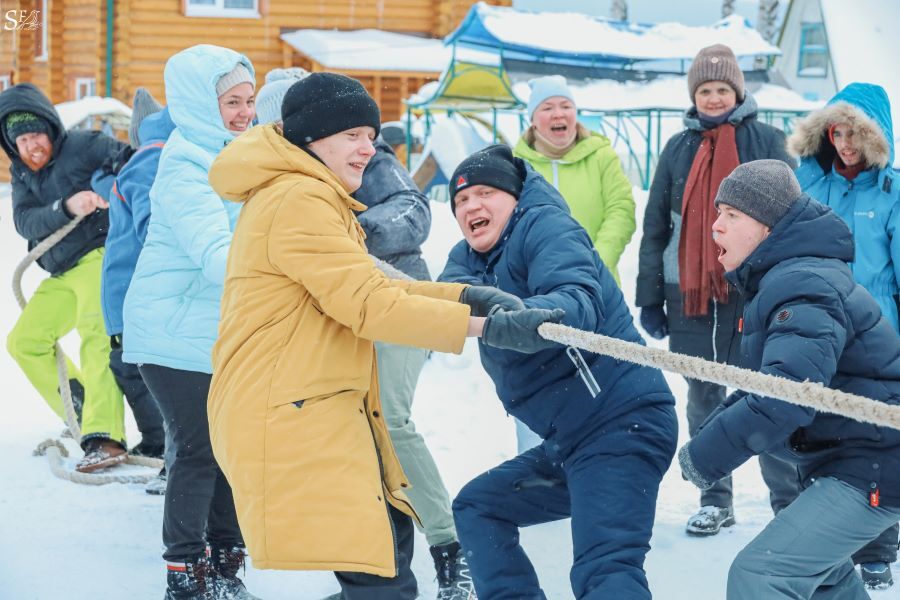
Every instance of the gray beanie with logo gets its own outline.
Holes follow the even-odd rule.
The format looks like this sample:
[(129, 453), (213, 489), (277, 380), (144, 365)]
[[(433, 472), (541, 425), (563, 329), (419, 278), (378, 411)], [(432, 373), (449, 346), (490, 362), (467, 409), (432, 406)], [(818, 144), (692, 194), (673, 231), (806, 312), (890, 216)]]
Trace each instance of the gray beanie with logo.
[(739, 165), (731, 174), (722, 181), (715, 199), (715, 205), (724, 204), (737, 209), (770, 228), (774, 226), (788, 211), (795, 201), (802, 197), (802, 190), (792, 169), (785, 162), (778, 160), (766, 159), (753, 161)]

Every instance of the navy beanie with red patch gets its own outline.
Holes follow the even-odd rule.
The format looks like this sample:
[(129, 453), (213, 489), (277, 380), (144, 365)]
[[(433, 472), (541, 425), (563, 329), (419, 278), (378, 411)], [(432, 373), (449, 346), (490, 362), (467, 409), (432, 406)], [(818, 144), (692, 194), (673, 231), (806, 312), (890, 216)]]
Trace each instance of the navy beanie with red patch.
[(463, 160), (455, 170), (449, 181), (450, 203), (451, 210), (455, 215), (455, 197), (458, 192), (475, 185), (483, 185), (492, 187), (506, 192), (518, 199), (521, 193), (524, 184), (525, 172), (521, 159), (514, 157), (509, 146), (497, 144), (478, 151)]

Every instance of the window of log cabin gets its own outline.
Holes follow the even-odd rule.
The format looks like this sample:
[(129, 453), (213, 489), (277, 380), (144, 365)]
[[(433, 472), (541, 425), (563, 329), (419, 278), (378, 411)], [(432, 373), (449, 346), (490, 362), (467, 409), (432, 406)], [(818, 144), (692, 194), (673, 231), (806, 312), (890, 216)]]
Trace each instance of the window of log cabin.
[(47, 42), (48, 38), (49, 19), (48, 8), (48, 0), (42, 0), (36, 4), (40, 7), (36, 16), (39, 22), (39, 26), (33, 30), (34, 37), (35, 51), (34, 55), (36, 61), (46, 61), (48, 58), (48, 46)]
[(92, 77), (77, 77), (74, 81), (74, 99), (77, 100), (90, 96), (96, 96), (96, 79)]
[(184, 14), (189, 17), (212, 17), (235, 18), (260, 18), (260, 0), (183, 0)]
[(11, 77), (8, 75), (0, 75), (0, 92), (1, 92), (11, 87)]

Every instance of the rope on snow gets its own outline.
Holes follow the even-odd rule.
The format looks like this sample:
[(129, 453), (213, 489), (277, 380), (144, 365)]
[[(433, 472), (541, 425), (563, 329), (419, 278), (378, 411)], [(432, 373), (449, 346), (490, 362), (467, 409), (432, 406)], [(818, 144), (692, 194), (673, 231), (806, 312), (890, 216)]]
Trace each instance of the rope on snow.
[[(45, 440), (34, 450), (33, 455), (47, 455), (52, 473), (58, 477), (77, 483), (99, 485), (110, 483), (147, 483), (156, 477), (157, 473), (142, 475), (117, 475), (73, 472), (66, 469), (62, 459), (68, 455), (64, 445), (59, 440)], [(13, 292), (20, 307), (24, 309), (27, 303), (22, 291), (21, 280), (26, 269), (75, 228), (85, 217), (78, 216), (35, 246), (17, 266), (13, 274)], [(64, 409), (66, 425), (73, 438), (80, 443), (81, 433), (70, 390), (68, 371), (66, 364), (66, 355), (57, 341), (54, 346), (58, 377), (58, 383)], [(163, 460), (129, 455), (125, 462), (129, 464), (150, 467), (158, 471), (163, 465)]]

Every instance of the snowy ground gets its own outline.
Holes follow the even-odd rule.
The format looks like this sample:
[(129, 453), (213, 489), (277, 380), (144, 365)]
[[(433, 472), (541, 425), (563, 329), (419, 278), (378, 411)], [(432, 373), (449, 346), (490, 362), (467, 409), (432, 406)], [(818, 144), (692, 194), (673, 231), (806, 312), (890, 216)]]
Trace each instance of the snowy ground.
[[(144, 600), (162, 598), (164, 587), (161, 535), (162, 498), (145, 495), (142, 486), (115, 484), (97, 488), (69, 483), (52, 477), (44, 459), (30, 456), (37, 442), (59, 435), (62, 425), (33, 390), (6, 352), (0, 352), (0, 380), (7, 391), (0, 415), (0, 481), (5, 482), (0, 498), (0, 598), (14, 600), (115, 598)], [(462, 356), (435, 355), (426, 367), (419, 384), (414, 416), (442, 471), (451, 494), (474, 476), (514, 454), (514, 427), (502, 410), (490, 382), (481, 369), (475, 346), (470, 344)], [(663, 482), (647, 570), (654, 597), (664, 600), (717, 600), (723, 598), (728, 567), (734, 556), (770, 519), (767, 494), (755, 460), (736, 471), (735, 482), (737, 525), (712, 539), (690, 539), (683, 531), (684, 522), (696, 507), (698, 492), (682, 480), (676, 468), (671, 469)], [(535, 564), (548, 597), (553, 600), (572, 598), (567, 576), (572, 556), (568, 521), (525, 529), (521, 538)], [(258, 571), (250, 567), (245, 578), (251, 591), (265, 600), (314, 600), (339, 589), (330, 573)], [(8, 188), (0, 184), (0, 273), (8, 278), (27, 249), (12, 225)], [(440, 272), (447, 250), (460, 237), (447, 205), (435, 204), (432, 234), (426, 249), (432, 273)], [(434, 573), (424, 537), (418, 536), (414, 565), (423, 598), (435, 597)], [(633, 241), (619, 267), (629, 300), (633, 299), (638, 243)], [(0, 330), (5, 338), (19, 312), (11, 293), (0, 294)], [(678, 376), (668, 378), (678, 398), (682, 442), (686, 437), (684, 409), (686, 387)], [(43, 275), (34, 267), (24, 278), (28, 295)], [(900, 588), (872, 595), (879, 600), (900, 599)], [(643, 211), (644, 193), (636, 190), (639, 218)], [(73, 350), (78, 342), (68, 338), (64, 345)], [(128, 424), (134, 443), (137, 437), (133, 423)]]

